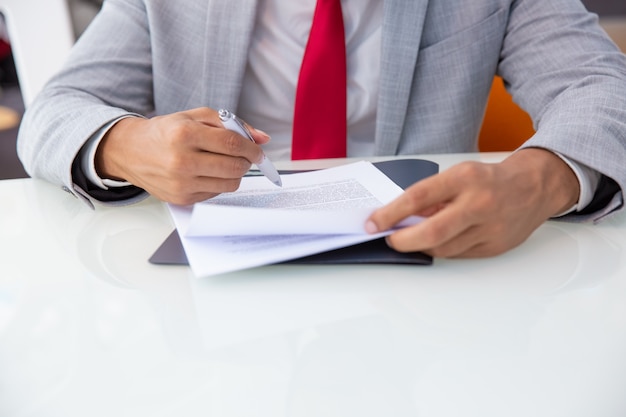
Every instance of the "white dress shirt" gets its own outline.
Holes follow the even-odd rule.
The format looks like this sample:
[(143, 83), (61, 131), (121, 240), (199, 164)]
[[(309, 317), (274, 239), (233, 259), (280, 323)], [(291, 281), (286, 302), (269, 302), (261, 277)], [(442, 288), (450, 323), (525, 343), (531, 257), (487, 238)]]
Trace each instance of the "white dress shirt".
[[(262, 147), (271, 160), (291, 160), (292, 126), (296, 87), (302, 59), (306, 45), (316, 4), (316, 0), (293, 0), (288, 2), (277, 0), (259, 0), (256, 24), (250, 46), (248, 62), (237, 112), (240, 117), (253, 126), (267, 132), (273, 140)], [(382, 4), (380, 0), (341, 1), (346, 38), (347, 68), (347, 121), (348, 125), (347, 154), (351, 157), (373, 155), (380, 66)]]
[[(291, 159), (291, 146), (293, 111), (299, 70), (306, 45), (316, 4), (316, 0), (292, 0), (287, 2), (278, 0), (259, 0), (255, 27), (250, 46), (248, 63), (246, 68), (237, 115), (253, 126), (271, 135), (271, 141), (263, 146), (266, 155), (272, 160)], [(373, 155), (381, 53), (382, 0), (341, 0), (346, 36), (347, 70), (347, 120), (348, 124), (347, 155), (351, 157), (365, 157)], [(581, 190), (578, 203), (561, 214), (583, 209), (591, 202), (599, 181), (599, 173), (557, 154), (570, 166), (578, 178)], [(112, 186), (125, 186), (129, 183), (101, 179), (96, 173), (94, 159), (96, 149), (103, 136), (116, 121), (107, 126), (86, 145), (81, 153), (83, 170), (91, 182), (105, 189)]]

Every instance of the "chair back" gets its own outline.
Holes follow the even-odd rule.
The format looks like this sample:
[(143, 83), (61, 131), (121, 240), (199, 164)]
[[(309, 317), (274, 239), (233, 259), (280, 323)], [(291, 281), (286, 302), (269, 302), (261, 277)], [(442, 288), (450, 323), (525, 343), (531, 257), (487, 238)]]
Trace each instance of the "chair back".
[[(495, 77), (490, 94), (486, 112), (479, 138), (479, 150), (483, 152), (496, 151), (512, 151), (516, 149), (535, 133), (532, 122), (528, 114), (514, 103), (511, 96), (506, 90), (501, 78)], [(600, 22), (604, 29), (621, 50), (626, 52), (626, 16), (616, 16), (614, 17), (603, 17)]]
[(29, 105), (48, 80), (60, 69), (75, 41), (68, 6), (66, 0), (0, 0), (0, 12), (4, 15), (12, 50), (20, 88), (25, 108)]
[(619, 16), (608, 16), (600, 18), (600, 23), (603, 28), (612, 39), (623, 52), (626, 53), (626, 15), (621, 15)]
[(509, 151), (515, 150), (534, 134), (534, 130), (532, 120), (528, 114), (514, 103), (510, 94), (506, 91), (503, 81), (500, 77), (494, 77), (485, 115), (479, 137), (479, 151), (484, 152)]

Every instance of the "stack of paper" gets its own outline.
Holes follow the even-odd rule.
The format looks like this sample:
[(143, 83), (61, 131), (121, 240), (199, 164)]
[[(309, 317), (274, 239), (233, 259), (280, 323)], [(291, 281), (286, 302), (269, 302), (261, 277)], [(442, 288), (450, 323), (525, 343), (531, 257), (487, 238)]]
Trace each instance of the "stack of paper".
[[(245, 177), (236, 192), (223, 194), (212, 199), (190, 206), (169, 206), (173, 218), (192, 270), (196, 276), (207, 276), (284, 261), (364, 242), (388, 235), (391, 231), (372, 235), (365, 233), (364, 226), (367, 218), (375, 209), (390, 202), (402, 193), (402, 189), (369, 162), (357, 162), (335, 168), (287, 175), (282, 175), (283, 187), (278, 188), (264, 177)], [(410, 218), (403, 225), (418, 222), (420, 218)]]

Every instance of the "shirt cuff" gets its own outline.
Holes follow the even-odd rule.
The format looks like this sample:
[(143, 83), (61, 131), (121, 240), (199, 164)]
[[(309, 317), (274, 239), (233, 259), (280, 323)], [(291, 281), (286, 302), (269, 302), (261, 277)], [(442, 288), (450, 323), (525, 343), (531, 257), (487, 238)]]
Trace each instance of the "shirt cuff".
[(114, 120), (104, 126), (89, 139), (82, 148), (79, 154), (80, 162), (83, 173), (90, 182), (101, 189), (107, 190), (111, 187), (124, 187), (132, 185), (128, 182), (101, 178), (98, 174), (95, 167), (95, 157), (97, 149), (107, 132), (118, 122), (123, 119), (135, 116), (130, 116), (126, 115)]
[(568, 209), (553, 217), (560, 217), (570, 213), (582, 211), (587, 206), (591, 203), (597, 189), (601, 175), (600, 173), (576, 161), (574, 161), (564, 156), (557, 152), (553, 153), (561, 158), (572, 170), (577, 177), (580, 187), (580, 192), (578, 202)]

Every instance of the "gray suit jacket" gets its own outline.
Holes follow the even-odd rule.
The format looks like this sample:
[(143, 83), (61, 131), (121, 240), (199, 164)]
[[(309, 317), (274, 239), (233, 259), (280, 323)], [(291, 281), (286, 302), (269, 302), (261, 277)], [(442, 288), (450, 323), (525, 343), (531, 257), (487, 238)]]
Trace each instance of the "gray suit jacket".
[[(375, 150), (377, 155), (415, 154), (477, 151), (477, 138), (494, 74), (502, 75), (517, 102), (533, 117), (538, 133), (525, 144), (550, 149), (597, 170), (619, 190), (604, 208), (591, 214), (594, 220), (622, 206), (622, 191), (626, 186), (626, 59), (578, 0), (384, 0), (381, 74)], [(125, 114), (164, 114), (202, 106), (236, 109), (247, 58), (247, 50), (255, 18), (256, 0), (205, 1), (187, 0), (183, 3), (169, 0), (107, 0), (98, 16), (77, 43), (64, 70), (53, 79), (26, 112), (19, 138), (19, 154), (29, 173), (65, 186), (70, 192), (90, 198), (72, 177), (72, 164), (83, 143), (108, 122)]]

